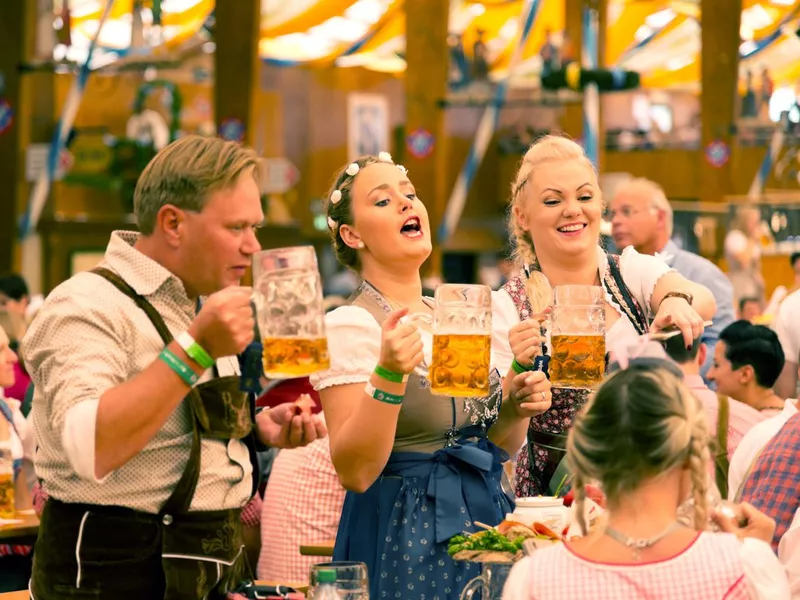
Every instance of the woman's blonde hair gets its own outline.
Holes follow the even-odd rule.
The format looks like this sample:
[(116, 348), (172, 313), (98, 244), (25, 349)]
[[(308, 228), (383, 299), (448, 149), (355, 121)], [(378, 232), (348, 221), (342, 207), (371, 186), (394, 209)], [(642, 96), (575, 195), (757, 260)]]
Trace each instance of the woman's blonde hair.
[(706, 496), (708, 489), (709, 436), (703, 408), (699, 401), (683, 384), (679, 376), (666, 367), (649, 361), (634, 362), (627, 368), (612, 375), (596, 392), (576, 419), (568, 437), (567, 448), (569, 466), (575, 475), (573, 481), (579, 523), (585, 534), (587, 530), (584, 518), (585, 484), (593, 480), (599, 481), (610, 504), (615, 504), (622, 497), (634, 491), (647, 481), (676, 468), (688, 466), (693, 490), (695, 529), (702, 530), (706, 528), (708, 510)]
[[(562, 135), (547, 135), (538, 139), (529, 147), (522, 160), (512, 183), (508, 223), (513, 249), (512, 257), (516, 265), (520, 267), (537, 264), (534, 242), (530, 234), (519, 221), (515, 209), (520, 209), (525, 199), (524, 189), (536, 169), (548, 163), (566, 160), (584, 161), (597, 176), (596, 169), (582, 147), (570, 138)], [(527, 293), (534, 313), (540, 312), (552, 302), (552, 290), (546, 277), (537, 271), (532, 271), (527, 283)]]

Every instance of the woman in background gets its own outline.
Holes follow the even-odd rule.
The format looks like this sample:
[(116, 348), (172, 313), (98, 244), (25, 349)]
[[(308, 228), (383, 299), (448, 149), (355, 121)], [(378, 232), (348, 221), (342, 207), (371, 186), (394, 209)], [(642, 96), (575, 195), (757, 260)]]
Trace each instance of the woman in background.
[[(17, 510), (27, 510), (31, 508), (30, 492), (28, 488), (28, 477), (33, 469), (33, 453), (29, 443), (34, 434), (32, 430), (28, 431), (27, 422), (20, 410), (20, 401), (3, 397), (0, 392), (0, 445), (10, 449), (13, 461), (15, 506)], [(0, 544), (0, 592), (26, 590), (31, 573), (33, 546), (11, 545)], [(9, 339), (4, 330), (0, 327), (0, 388), (7, 388), (13, 386), (15, 375), (14, 368), (18, 360), (16, 355), (10, 347)]]
[(765, 284), (761, 269), (761, 240), (762, 234), (760, 209), (753, 206), (742, 206), (737, 208), (736, 214), (724, 242), (724, 253), (728, 267), (728, 274), (734, 289), (734, 305), (737, 305), (741, 298), (757, 298), (760, 303), (765, 303)]

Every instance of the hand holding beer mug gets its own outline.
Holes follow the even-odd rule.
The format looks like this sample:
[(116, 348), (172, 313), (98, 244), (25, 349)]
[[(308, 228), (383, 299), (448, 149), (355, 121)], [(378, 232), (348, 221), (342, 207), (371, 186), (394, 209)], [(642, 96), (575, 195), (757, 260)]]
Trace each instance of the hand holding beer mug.
[(457, 397), (487, 397), (489, 393), (489, 380), (491, 345), (491, 291), (488, 286), (476, 285), (444, 284), (436, 288), (433, 324), (433, 353), (430, 371), (431, 390), (433, 394)]
[(318, 270), (315, 249), (309, 245), (261, 251), (254, 256), (253, 265), (254, 299), (256, 303), (259, 329), (262, 337), (264, 374), (268, 379), (284, 379), (302, 377), (329, 368), (330, 364), (325, 328), (321, 278)]
[(605, 372), (605, 295), (601, 286), (566, 285), (554, 287), (554, 305), (551, 316), (551, 359), (549, 363), (550, 379), (553, 387), (580, 389), (590, 389), (602, 382)]

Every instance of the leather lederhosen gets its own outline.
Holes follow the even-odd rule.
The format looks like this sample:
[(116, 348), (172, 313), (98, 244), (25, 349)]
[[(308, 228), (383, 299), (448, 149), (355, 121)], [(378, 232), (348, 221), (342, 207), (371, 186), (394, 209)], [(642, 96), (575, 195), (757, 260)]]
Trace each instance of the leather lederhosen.
[[(201, 464), (201, 437), (223, 440), (248, 438), (253, 427), (253, 418), (247, 394), (239, 389), (239, 376), (215, 378), (195, 386), (186, 397), (192, 414), (192, 445), (185, 468), (172, 493), (156, 515), (123, 507), (68, 503), (50, 498), (44, 507), (34, 559), (32, 593), (37, 600), (61, 600), (71, 598), (93, 598), (107, 600), (142, 600), (147, 598), (198, 599), (222, 597), (242, 580), (245, 568), (241, 530), (240, 509), (188, 512), (197, 486)], [(152, 305), (116, 274), (106, 269), (97, 268), (93, 272), (109, 281), (145, 312), (165, 344), (169, 344), (173, 338), (163, 319)]]

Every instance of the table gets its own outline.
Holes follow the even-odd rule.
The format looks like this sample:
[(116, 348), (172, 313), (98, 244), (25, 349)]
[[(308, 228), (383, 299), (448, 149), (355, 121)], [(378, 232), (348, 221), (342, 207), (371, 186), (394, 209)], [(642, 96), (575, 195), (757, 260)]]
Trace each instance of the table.
[(300, 554), (304, 556), (315, 556), (332, 557), (335, 542), (335, 538), (327, 541), (302, 544), (300, 546)]
[[(0, 600), (30, 600), (29, 591), (23, 591), (0, 593)], [(287, 585), (304, 593), (307, 591), (308, 587), (306, 584), (299, 584), (295, 585), (282, 583), (281, 585)], [(280, 585), (273, 582), (265, 581), (257, 581), (258, 584), (262, 585)]]
[(33, 543), (38, 535), (39, 519), (34, 513), (17, 513), (15, 519), (23, 520), (21, 523), (9, 524), (0, 526), (0, 543), (8, 543), (12, 541), (19, 543)]

